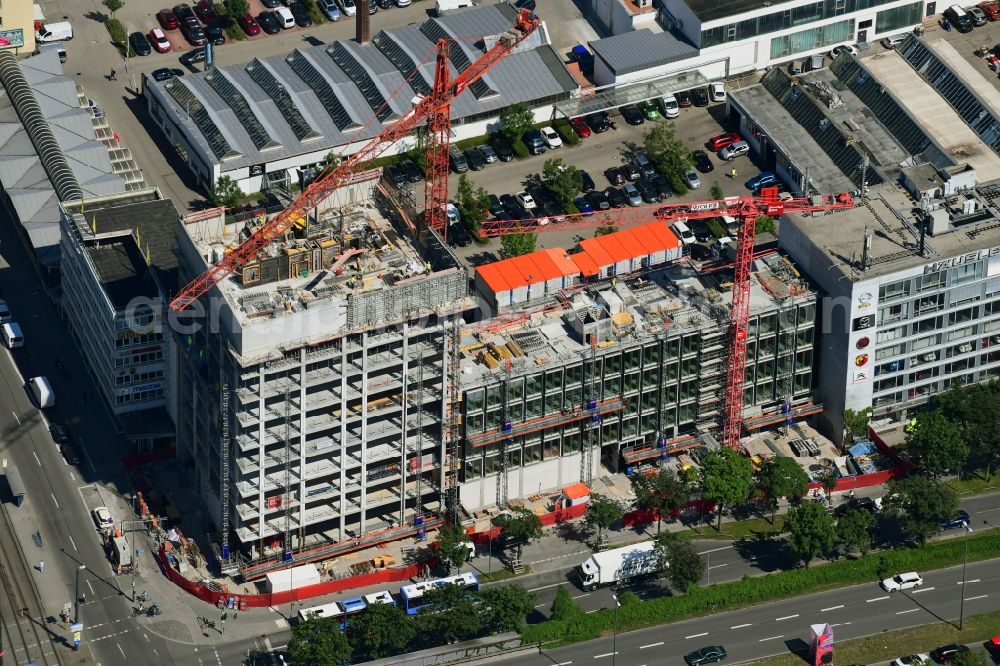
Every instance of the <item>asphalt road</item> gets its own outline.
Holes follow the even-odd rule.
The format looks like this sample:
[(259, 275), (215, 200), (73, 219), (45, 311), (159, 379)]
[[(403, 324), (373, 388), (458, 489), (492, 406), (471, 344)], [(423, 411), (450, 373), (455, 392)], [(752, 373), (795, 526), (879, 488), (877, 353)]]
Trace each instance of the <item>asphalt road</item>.
[[(703, 646), (721, 644), (728, 650), (729, 662), (740, 662), (804, 649), (808, 646), (810, 624), (831, 623), (836, 640), (845, 640), (925, 624), (958, 620), (961, 601), (962, 566), (923, 574), (925, 585), (915, 591), (887, 594), (874, 582), (672, 624), (590, 641), (535, 655), (517, 657), (518, 666), (568, 666), (572, 664), (612, 664), (624, 666), (683, 665), (683, 655)], [(965, 613), (969, 615), (1000, 609), (1000, 560), (968, 564)]]

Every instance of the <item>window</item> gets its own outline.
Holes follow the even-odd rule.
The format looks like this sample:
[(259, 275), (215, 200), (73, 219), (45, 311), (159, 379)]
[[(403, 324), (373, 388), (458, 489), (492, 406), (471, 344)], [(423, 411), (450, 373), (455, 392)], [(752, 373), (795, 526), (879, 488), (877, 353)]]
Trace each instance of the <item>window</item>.
[(943, 328), (943, 317), (937, 317), (926, 319), (918, 322), (914, 325), (913, 329), (915, 333), (922, 333), (931, 332)]
[(919, 298), (915, 303), (914, 308), (914, 314), (919, 316), (920, 315), (940, 310), (943, 306), (943, 294), (938, 294)]
[(484, 398), (484, 393), (483, 389), (467, 392), (467, 413), (477, 412), (483, 410)]
[(912, 344), (912, 351), (916, 351), (938, 344), (940, 341), (940, 335), (932, 335), (915, 340)]
[(558, 392), (562, 385), (562, 379), (561, 372), (557, 370), (548, 372), (545, 375), (545, 383), (546, 395), (552, 392)]
[(902, 28), (906, 28), (920, 24), (922, 19), (923, 2), (917, 2), (912, 4), (881, 11), (876, 14), (876, 33), (883, 33), (896, 30)]
[(854, 20), (850, 19), (831, 24), (820, 26), (771, 39), (770, 58), (778, 58), (851, 40), (854, 35)]
[(879, 330), (877, 334), (877, 342), (880, 343), (886, 342), (904, 337), (905, 333), (905, 327), (894, 327), (896, 328), (884, 329)]
[(954, 341), (974, 334), (975, 330), (975, 326), (969, 326), (947, 332), (946, 341)]
[(909, 294), (910, 282), (908, 279), (887, 284), (880, 287), (879, 294), (879, 301), (882, 302), (894, 299)]
[(939, 289), (945, 285), (945, 272), (936, 272), (936, 273), (926, 274), (920, 277), (917, 282), (917, 291), (921, 292)]
[(899, 303), (879, 308), (878, 319), (878, 324), (884, 324), (896, 322), (906, 318), (907, 314), (907, 303)]
[(975, 318), (975, 312), (976, 308), (968, 308), (955, 312), (950, 313), (949, 318), (949, 325), (953, 325), (957, 323), (963, 323), (971, 321)]
[(953, 268), (952, 273), (951, 283), (955, 285), (964, 283), (982, 276), (981, 273), (982, 264), (979, 262), (970, 264), (960, 265)]

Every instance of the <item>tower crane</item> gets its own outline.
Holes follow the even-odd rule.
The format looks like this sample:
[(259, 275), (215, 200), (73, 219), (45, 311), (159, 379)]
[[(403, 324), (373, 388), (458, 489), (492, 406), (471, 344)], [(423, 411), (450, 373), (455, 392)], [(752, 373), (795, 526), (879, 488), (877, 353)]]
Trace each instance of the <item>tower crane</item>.
[(449, 65), (450, 41), (446, 37), (438, 41), (434, 84), (431, 93), (416, 100), (412, 109), (336, 166), (332, 165), (322, 173), (286, 208), (255, 230), (253, 234), (225, 257), (187, 285), (170, 303), (171, 310), (181, 311), (243, 265), (252, 260), (272, 241), (282, 236), (295, 225), (304, 223), (308, 212), (350, 180), (354, 172), (363, 164), (375, 158), (426, 121), (428, 129), (425, 199), (425, 222), (444, 236), (447, 228), (446, 210), (451, 102), (538, 28), (539, 21), (530, 10), (520, 10), (514, 25), (500, 36), (496, 43), (468, 67), (451, 79)]
[(622, 229), (659, 220), (668, 224), (672, 221), (730, 216), (741, 221), (736, 247), (733, 295), (728, 351), (723, 429), (723, 442), (728, 447), (740, 451), (746, 356), (747, 351), (753, 252), (757, 217), (765, 215), (777, 216), (786, 213), (812, 213), (854, 208), (852, 194), (843, 193), (832, 196), (815, 196), (780, 199), (777, 187), (761, 188), (758, 196), (730, 197), (726, 199), (620, 209), (597, 214), (570, 214), (563, 221), (553, 222), (547, 218), (516, 220), (498, 220), (483, 222), (481, 236), (494, 236), (613, 226)]

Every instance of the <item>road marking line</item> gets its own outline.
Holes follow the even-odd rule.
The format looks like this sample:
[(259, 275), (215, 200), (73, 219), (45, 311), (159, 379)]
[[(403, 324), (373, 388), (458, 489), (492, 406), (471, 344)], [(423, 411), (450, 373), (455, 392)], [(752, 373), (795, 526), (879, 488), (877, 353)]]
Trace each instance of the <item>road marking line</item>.
[(696, 634), (694, 635), (686, 636), (685, 639), (691, 639), (701, 637), (708, 635), (708, 632), (704, 632), (702, 633)]
[[(547, 604), (543, 603), (535, 606), (535, 608), (540, 608), (546, 605)], [(270, 652), (270, 649), (269, 650)]]
[(775, 636), (767, 638), (761, 639), (759, 639), (759, 642), (763, 642), (767, 641), (772, 640), (783, 638), (783, 635), (778, 635), (780, 636)]
[(69, 534), (69, 539), (70, 539), (72, 546), (73, 544), (74, 551), (78, 551), (78, 549), (72, 536), (70, 535)]
[(22, 425), (17, 415), (14, 411), (11, 411), (11, 413), (17, 421), (17, 422), (19, 426)]
[(573, 599), (577, 599), (585, 597), (590, 595), (590, 593), (583, 593), (585, 594), (577, 595), (572, 597)]
[(41, 467), (41, 463), (35, 451), (32, 451), (32, 455), (33, 455), (39, 467)]
[(799, 617), (799, 614), (793, 614), (795, 615), (786, 616), (774, 619), (776, 620), (774, 621), (781, 621), (789, 619), (791, 619)]
[(870, 603), (882, 600), (885, 600), (890, 598), (889, 596), (885, 596), (883, 597), (875, 598), (866, 600), (866, 603)]
[(700, 551), (699, 554), (702, 555), (710, 553), (722, 551), (732, 549), (732, 546), (727, 546), (704, 551)]
[(50, 496), (52, 497), (53, 501), (57, 508), (57, 509), (61, 508), (59, 506), (59, 504), (53, 493), (50, 492)]
[(976, 600), (977, 599), (985, 598), (989, 595), (978, 595), (980, 596), (970, 597), (966, 598), (966, 601)]
[(980, 582), (980, 579), (973, 579), (971, 580), (965, 581), (965, 583), (962, 582), (964, 581), (958, 581), (956, 584), (960, 585), (974, 583)]
[(266, 635), (264, 638), (264, 644), (268, 652), (270, 652), (274, 651), (274, 649), (271, 644), (268, 637)]
[(70, 473), (71, 479), (75, 481), (75, 474), (71, 471)]
[(538, 587), (529, 589), (528, 591), (538, 591), (555, 587), (565, 584), (563, 583), (554, 583), (556, 584), (551, 584)]
[(640, 650), (659, 646), (664, 645), (663, 641), (655, 643), (646, 645), (644, 645), (639, 647)]
[(594, 656), (594, 659), (597, 659), (610, 656), (616, 655), (618, 654), (617, 650), (616, 652), (613, 652), (597, 655)]
[(88, 586), (91, 591), (92, 596), (96, 596), (96, 593), (89, 579), (85, 579)]
[(566, 662), (561, 662), (554, 665), (556, 666), (569, 666), (574, 663), (571, 661), (564, 661)]
[(116, 645), (118, 648), (123, 657), (123, 658), (127, 658), (122, 648), (119, 643), (116, 642)]
[(724, 564), (715, 565), (707, 568), (712, 569), (719, 568), (723, 567), (728, 566), (728, 563), (722, 563)]
[(920, 610), (919, 608), (914, 608), (916, 609), (912, 609), (896, 612), (897, 615), (910, 613), (912, 612), (916, 612)]
[(744, 624), (738, 625), (731, 627), (731, 630), (753, 626), (752, 623), (748, 623)]
[(842, 623), (832, 624), (829, 626), (833, 627), (840, 626), (844, 626), (852, 624), (852, 622), (845, 622), (847, 623)]
[(912, 594), (915, 594), (934, 590), (937, 588), (933, 587), (928, 587), (930, 588), (926, 588), (918, 589), (913, 591)]
[(149, 642), (148, 634), (144, 633), (143, 636), (144, 639), (148, 642)]
[(839, 605), (837, 606), (820, 609), (822, 610), (819, 612), (826, 612), (834, 610), (841, 609), (845, 607), (844, 605)]
[(594, 613), (602, 609), (594, 609), (592, 610), (586, 611), (586, 614), (589, 614)]

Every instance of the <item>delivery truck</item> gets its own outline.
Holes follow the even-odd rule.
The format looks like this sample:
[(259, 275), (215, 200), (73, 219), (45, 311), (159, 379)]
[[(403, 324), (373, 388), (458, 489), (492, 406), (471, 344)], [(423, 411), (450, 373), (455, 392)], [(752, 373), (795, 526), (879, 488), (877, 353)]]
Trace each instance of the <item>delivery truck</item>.
[(592, 554), (580, 566), (580, 579), (584, 590), (592, 591), (602, 586), (623, 582), (636, 577), (654, 574), (660, 570), (659, 558), (653, 549), (655, 545), (652, 541)]
[(31, 393), (37, 407), (43, 409), (55, 406), (55, 398), (53, 389), (48, 379), (44, 376), (32, 377), (28, 382)]

